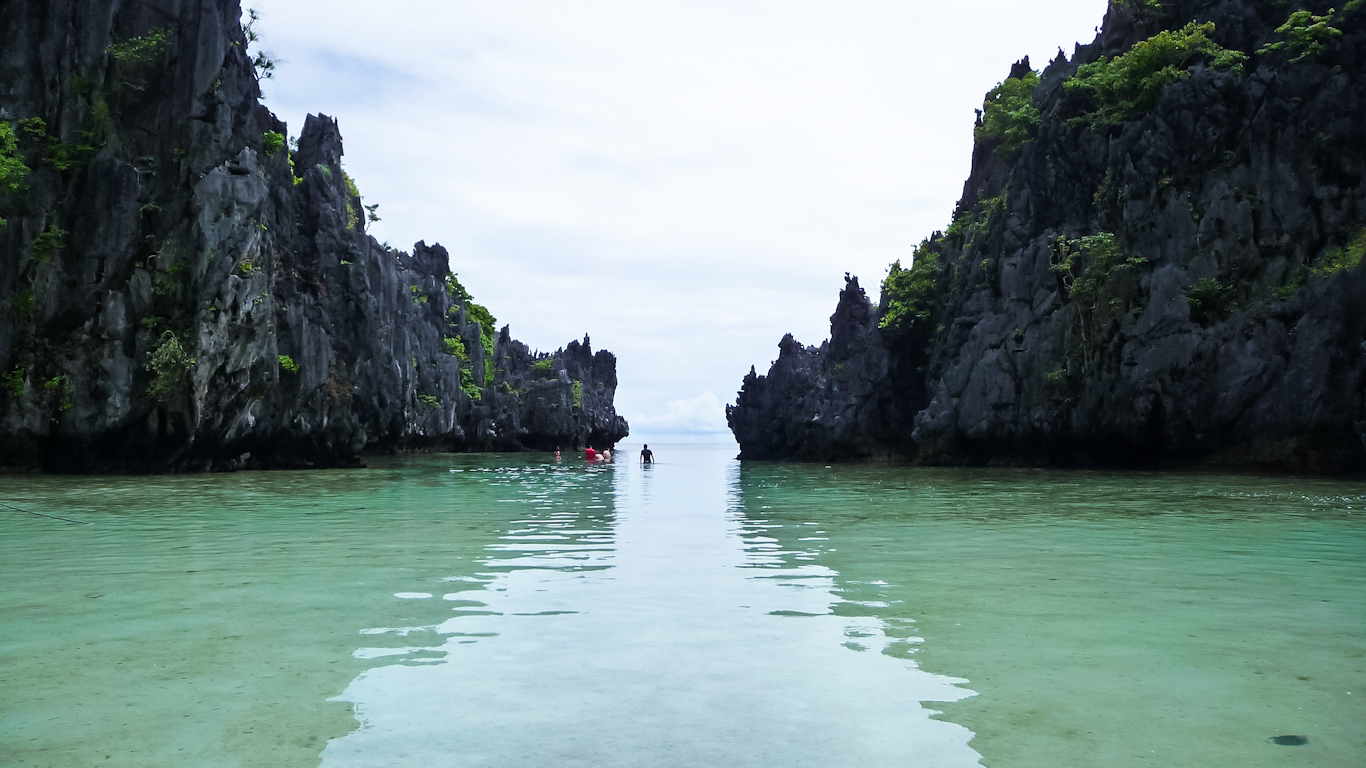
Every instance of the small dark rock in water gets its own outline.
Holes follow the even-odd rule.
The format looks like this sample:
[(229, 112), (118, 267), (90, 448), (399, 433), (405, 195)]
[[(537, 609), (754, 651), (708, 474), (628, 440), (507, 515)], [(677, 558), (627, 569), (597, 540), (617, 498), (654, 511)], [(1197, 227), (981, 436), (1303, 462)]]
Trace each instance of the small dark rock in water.
[(1299, 746), (1307, 744), (1308, 740), (1306, 735), (1279, 735), (1270, 737), (1269, 741), (1277, 745), (1286, 746)]

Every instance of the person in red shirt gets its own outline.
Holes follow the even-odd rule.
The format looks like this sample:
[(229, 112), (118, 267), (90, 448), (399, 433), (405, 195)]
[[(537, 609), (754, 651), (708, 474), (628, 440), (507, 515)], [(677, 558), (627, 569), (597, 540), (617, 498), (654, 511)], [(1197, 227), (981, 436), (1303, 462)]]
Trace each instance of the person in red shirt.
[(585, 454), (587, 460), (591, 461), (595, 460), (596, 456), (596, 451), (591, 445), (587, 447)]

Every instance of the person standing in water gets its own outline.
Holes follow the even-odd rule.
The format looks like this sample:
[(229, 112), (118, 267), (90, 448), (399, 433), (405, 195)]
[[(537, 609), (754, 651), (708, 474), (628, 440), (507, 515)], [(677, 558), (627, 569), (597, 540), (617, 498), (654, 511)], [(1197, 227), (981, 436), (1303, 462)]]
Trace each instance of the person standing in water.
[(640, 464), (653, 464), (654, 462), (652, 451), (648, 448), (648, 444), (645, 444), (640, 454)]
[(602, 460), (606, 462), (611, 462), (611, 454), (610, 449), (604, 448), (600, 455)]
[(596, 460), (596, 451), (590, 444), (586, 450), (585, 455), (586, 459), (590, 462)]
[(561, 449), (557, 445), (553, 453), (553, 457), (557, 462), (561, 460)]

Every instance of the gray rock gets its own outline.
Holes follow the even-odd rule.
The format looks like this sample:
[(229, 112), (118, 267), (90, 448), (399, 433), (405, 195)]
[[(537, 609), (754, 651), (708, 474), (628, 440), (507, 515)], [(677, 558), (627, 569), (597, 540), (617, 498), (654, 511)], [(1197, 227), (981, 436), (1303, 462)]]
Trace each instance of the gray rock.
[[(365, 212), (343, 177), (343, 140), (335, 119), (310, 114), (294, 150), (267, 151), (265, 133), (288, 131), (263, 105), (232, 0), (185, 4), (162, 0), (138, 3), (18, 0), (0, 5), (0, 117), (11, 122), (38, 116), (75, 161), (66, 163), (27, 137), (21, 148), (31, 169), (26, 190), (0, 198), (0, 310), (0, 464), (72, 471), (146, 471), (354, 465), (365, 450), (515, 450), (616, 444), (628, 426), (614, 411), (615, 357), (578, 341), (544, 355), (472, 319), (462, 288), (448, 290), (449, 256), (442, 247), (419, 242), (409, 254), (389, 249), (365, 233)], [(167, 43), (144, 60), (120, 61), (107, 51), (114, 40), (150, 39), (163, 30)], [(186, 361), (156, 388), (152, 360), (172, 337)], [(41, 233), (65, 229), (59, 248), (34, 250)]]
[[(1366, 10), (1336, 22), (1344, 32), (1324, 54), (1296, 59), (1293, 50), (1258, 53), (1291, 9), (1241, 0), (1182, 0), (1135, 13), (1113, 4), (1096, 42), (1048, 65), (1034, 99), (1043, 116), (1035, 139), (1013, 155), (1000, 155), (994, 141), (978, 142), (958, 213), (984, 216), (979, 200), (1005, 197), (1001, 210), (969, 235), (937, 233), (927, 245), (944, 266), (935, 285), (933, 317), (912, 334), (877, 330), (875, 318), (863, 325), (868, 341), (843, 365), (886, 374), (866, 384), (879, 403), (860, 428), (839, 432), (818, 417), (854, 407), (822, 378), (834, 363), (834, 340), (821, 348), (788, 348), (765, 377), (751, 372), (728, 416), (745, 458), (842, 458), (888, 455), (922, 463), (1150, 466), (1202, 465), (1314, 472), (1366, 471), (1362, 424), (1366, 421), (1366, 275), (1360, 267), (1333, 272), (1324, 268), (1333, 249), (1342, 247), (1366, 228), (1366, 131), (1360, 119), (1366, 98)], [(1077, 119), (1086, 107), (1062, 87), (1082, 63), (1120, 54), (1162, 29), (1178, 29), (1191, 19), (1215, 21), (1215, 41), (1252, 54), (1241, 74), (1195, 63), (1188, 78), (1167, 86), (1156, 108), (1121, 125), (1092, 128)], [(1114, 233), (1125, 257), (1144, 259), (1129, 271), (1112, 272), (1095, 307), (1081, 304), (1056, 270), (1058, 240), (1103, 232)], [(1189, 301), (1201, 279), (1217, 280), (1225, 289), (1210, 308)], [(1325, 15), (1330, 3), (1308, 3), (1310, 10)], [(1011, 72), (1028, 72), (1027, 60)]]

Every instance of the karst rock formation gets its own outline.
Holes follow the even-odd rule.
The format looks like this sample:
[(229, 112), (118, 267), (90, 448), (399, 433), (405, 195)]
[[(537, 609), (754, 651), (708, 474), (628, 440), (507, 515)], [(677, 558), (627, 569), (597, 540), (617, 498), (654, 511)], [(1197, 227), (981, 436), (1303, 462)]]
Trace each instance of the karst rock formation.
[(616, 358), (582, 340), (551, 354), (535, 354), (468, 299), (442, 246), (419, 243), (409, 253), (387, 248), (365, 233), (366, 211), (342, 165), (342, 138), (334, 118), (310, 115), (294, 146), (286, 145), (287, 128), (264, 105), (237, 0), (11, 0), (0, 4), (0, 169), (0, 367), (0, 466), (68, 471), (153, 471), (354, 465), (365, 450), (503, 450), (614, 443), (627, 434), (627, 423), (615, 413)]
[(1366, 471), (1366, 195), (1366, 5), (1362, 2), (1249, 2), (1245, 0), (1112, 1), (1097, 39), (1035, 72), (1025, 59), (990, 96), (979, 119), (971, 170), (951, 226), (922, 242), (910, 268), (894, 267), (875, 306), (851, 277), (833, 314), (830, 341), (812, 348), (787, 337), (766, 377), (751, 371), (727, 415), (746, 459), (847, 459), (879, 457), (924, 463), (1145, 467), (1201, 466), (1322, 473)]

